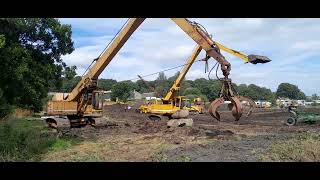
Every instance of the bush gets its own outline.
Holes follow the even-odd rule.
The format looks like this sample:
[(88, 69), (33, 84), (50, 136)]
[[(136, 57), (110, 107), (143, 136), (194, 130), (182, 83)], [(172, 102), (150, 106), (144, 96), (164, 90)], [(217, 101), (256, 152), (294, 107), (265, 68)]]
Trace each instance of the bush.
[(3, 96), (3, 92), (1, 88), (0, 89), (0, 119), (8, 115), (9, 114), (13, 111), (13, 107), (8, 104), (7, 103), (7, 102)]
[(44, 128), (43, 124), (40, 120), (30, 119), (23, 119), (9, 118), (8, 120), (0, 124), (0, 161), (4, 162), (13, 161), (36, 161), (40, 160), (41, 156), (40, 155), (48, 151), (51, 145), (56, 141), (56, 137)]
[(277, 161), (277, 162), (281, 161), (308, 162), (319, 162), (320, 160), (320, 135), (316, 133), (304, 133), (287, 140), (283, 140), (277, 141), (270, 145), (266, 150), (266, 151), (261, 154), (260, 159), (262, 161)]
[(117, 99), (115, 98), (119, 98), (119, 100), (123, 102), (127, 102), (127, 100), (130, 96), (130, 92), (132, 89), (132, 88), (128, 82), (119, 82), (115, 84), (112, 87), (111, 99), (114, 101)]

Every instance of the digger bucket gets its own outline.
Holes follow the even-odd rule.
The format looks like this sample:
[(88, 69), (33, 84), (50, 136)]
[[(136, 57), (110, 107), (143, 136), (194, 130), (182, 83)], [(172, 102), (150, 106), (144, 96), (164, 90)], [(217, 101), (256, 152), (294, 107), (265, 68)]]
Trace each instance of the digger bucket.
[[(232, 103), (228, 104), (228, 108), (232, 111), (232, 115), (234, 116), (236, 121), (237, 121), (241, 118), (242, 114), (242, 112), (240, 100), (239, 98), (235, 96), (230, 98), (231, 102)], [(218, 107), (223, 103), (224, 103), (224, 99), (225, 98), (221, 97), (216, 99), (210, 104), (209, 110), (208, 110), (210, 115), (214, 118), (220, 121), (220, 114), (217, 110)]]
[(264, 56), (256, 55), (248, 55), (249, 62), (253, 64), (263, 63), (267, 63), (271, 61), (268, 57)]

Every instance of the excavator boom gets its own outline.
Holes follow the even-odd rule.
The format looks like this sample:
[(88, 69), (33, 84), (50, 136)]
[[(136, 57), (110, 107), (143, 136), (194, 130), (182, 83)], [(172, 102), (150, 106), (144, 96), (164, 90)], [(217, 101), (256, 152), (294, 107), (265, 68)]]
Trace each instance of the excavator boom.
[(95, 87), (96, 85), (96, 81), (100, 75), (107, 65), (111, 62), (113, 58), (130, 37), (133, 33), (140, 25), (145, 19), (143, 18), (131, 18), (116, 38), (115, 38), (107, 49), (101, 55), (96, 61), (96, 62), (86, 75), (82, 77), (82, 78), (75, 88), (72, 91), (69, 95), (66, 100), (69, 101), (73, 101), (78, 99), (81, 94), (82, 94), (84, 89), (89, 88), (92, 86)]
[(166, 95), (163, 99), (163, 101), (168, 101), (173, 98), (174, 93), (178, 90), (179, 90), (182, 80), (184, 79), (186, 74), (189, 70), (192, 65), (198, 56), (202, 49), (203, 48), (199, 45), (197, 45), (194, 49), (191, 56), (189, 58), (186, 64), (180, 72), (179, 75)]

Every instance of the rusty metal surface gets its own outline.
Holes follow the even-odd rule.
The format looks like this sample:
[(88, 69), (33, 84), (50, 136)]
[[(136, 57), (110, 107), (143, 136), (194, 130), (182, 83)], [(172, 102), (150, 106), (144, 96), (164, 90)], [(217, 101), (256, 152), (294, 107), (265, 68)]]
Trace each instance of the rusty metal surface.
[(241, 101), (246, 101), (250, 104), (250, 108), (247, 114), (245, 115), (248, 117), (252, 114), (253, 110), (257, 107), (256, 104), (251, 98), (243, 96), (238, 96), (238, 99)]
[(221, 81), (223, 81), (222, 87), (220, 93), (220, 97), (216, 99), (211, 103), (208, 111), (211, 116), (219, 121), (220, 121), (220, 114), (217, 110), (220, 105), (226, 101), (232, 102), (228, 104), (228, 107), (237, 122), (241, 117), (243, 113), (243, 110), (241, 105), (241, 101), (246, 101), (250, 104), (250, 108), (247, 114), (246, 115), (247, 117), (250, 116), (253, 111), (254, 108), (256, 108), (256, 104), (255, 103), (251, 98), (242, 96), (238, 96), (237, 93), (232, 86), (232, 84), (231, 79), (225, 78)]
[(242, 115), (242, 112), (240, 100), (235, 96), (234, 97), (230, 97), (230, 99), (233, 105), (232, 110), (232, 114), (235, 118), (236, 121), (238, 121)]
[(210, 115), (214, 118), (218, 120), (219, 122), (220, 120), (220, 115), (218, 111), (217, 110), (218, 107), (223, 103), (224, 103), (224, 101), (223, 97), (222, 97), (215, 99), (210, 105), (209, 110), (208, 110)]

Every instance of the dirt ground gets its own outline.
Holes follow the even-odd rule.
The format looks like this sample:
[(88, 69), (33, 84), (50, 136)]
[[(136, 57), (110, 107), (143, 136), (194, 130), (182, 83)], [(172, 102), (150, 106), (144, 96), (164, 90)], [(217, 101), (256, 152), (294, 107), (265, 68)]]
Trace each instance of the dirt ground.
[[(166, 122), (168, 121), (152, 121), (148, 119), (147, 115), (135, 112), (135, 107), (125, 111), (124, 105), (113, 105), (104, 107), (104, 118), (97, 119), (97, 128), (87, 127), (79, 129), (69, 129), (67, 120), (61, 120), (65, 122), (65, 126), (61, 126), (59, 130), (59, 135), (64, 136), (81, 137), (84, 141), (70, 148), (48, 153), (44, 156), (43, 161), (260, 161), (260, 154), (271, 145), (274, 141), (289, 139), (295, 135), (308, 132), (317, 133), (320, 131), (320, 123), (310, 125), (302, 123), (289, 127), (284, 124), (285, 120), (289, 117), (289, 113), (285, 110), (271, 109), (266, 110), (262, 109), (258, 109), (249, 117), (244, 116), (238, 121), (235, 122), (230, 112), (226, 111), (221, 112), (221, 121), (214, 120), (209, 114), (190, 115), (194, 123), (192, 127), (182, 127), (168, 128)], [(320, 109), (308, 109), (308, 111), (320, 112)]]

